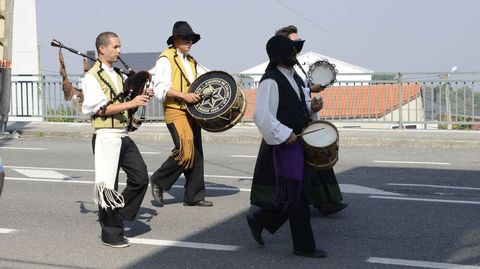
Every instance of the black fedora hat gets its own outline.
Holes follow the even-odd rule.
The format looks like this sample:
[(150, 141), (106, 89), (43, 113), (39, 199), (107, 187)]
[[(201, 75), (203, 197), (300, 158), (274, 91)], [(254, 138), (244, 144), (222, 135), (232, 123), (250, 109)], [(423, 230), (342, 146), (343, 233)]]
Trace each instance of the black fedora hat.
[(173, 25), (172, 34), (167, 40), (167, 44), (169, 45), (173, 45), (173, 40), (175, 36), (181, 36), (187, 38), (191, 38), (193, 44), (194, 44), (200, 40), (200, 35), (194, 32), (193, 31), (189, 24), (185, 21), (178, 21)]
[(300, 52), (303, 47), (304, 40), (296, 40), (294, 41), (285, 36), (277, 35), (269, 39), (266, 46), (267, 53), (271, 62), (278, 62), (283, 61), (289, 59), (292, 55)]

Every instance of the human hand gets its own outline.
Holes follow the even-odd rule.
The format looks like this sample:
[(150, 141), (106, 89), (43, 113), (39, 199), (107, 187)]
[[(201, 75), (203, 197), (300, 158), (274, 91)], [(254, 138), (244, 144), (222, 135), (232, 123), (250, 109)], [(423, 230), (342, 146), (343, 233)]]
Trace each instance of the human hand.
[(187, 103), (195, 103), (201, 100), (201, 96), (195, 93), (182, 93), (181, 98), (181, 99)]
[(314, 93), (316, 93), (320, 92), (325, 89), (325, 88), (321, 86), (318, 84), (314, 84), (310, 86), (310, 91)]
[(152, 88), (148, 88), (145, 90), (145, 94), (151, 98), (154, 96), (154, 90)]
[(137, 95), (134, 99), (130, 101), (133, 107), (146, 106), (149, 100), (150, 100), (150, 96), (148, 95)]
[(297, 139), (297, 135), (292, 131), (292, 132), (285, 142), (286, 145), (290, 145), (294, 143)]
[(311, 108), (313, 112), (319, 112), (323, 107), (323, 101), (321, 97), (317, 98), (318, 97), (313, 97), (311, 103)]

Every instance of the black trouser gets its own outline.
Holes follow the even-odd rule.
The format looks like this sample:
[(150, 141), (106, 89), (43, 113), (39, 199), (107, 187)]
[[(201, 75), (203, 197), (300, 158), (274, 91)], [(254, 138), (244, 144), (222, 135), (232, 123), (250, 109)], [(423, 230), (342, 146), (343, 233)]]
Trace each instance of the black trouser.
[[(178, 164), (170, 155), (160, 168), (155, 171), (151, 177), (151, 180), (156, 184), (160, 186), (163, 190), (168, 191), (178, 179), (182, 172), (185, 176), (185, 182), (184, 201), (188, 203), (193, 203), (204, 200), (205, 196), (204, 169), (203, 151), (202, 147), (201, 130), (199, 126), (193, 123), (191, 126), (192, 128), (194, 139), (194, 163), (192, 169), (186, 169)], [(166, 125), (172, 137), (175, 147), (177, 151), (180, 147), (179, 137), (176, 129), (173, 123)]]
[(310, 221), (310, 212), (308, 199), (304, 191), (302, 191), (301, 198), (301, 207), (295, 210), (288, 211), (284, 211), (280, 209), (260, 209), (252, 214), (262, 224), (266, 230), (273, 234), (288, 220), (289, 221), (293, 244), (294, 249), (302, 251), (310, 251), (315, 250), (316, 246), (314, 237)]
[[(137, 215), (148, 187), (148, 173), (146, 165), (136, 145), (129, 136), (122, 138), (122, 142), (119, 161), (119, 168), (121, 168), (127, 173), (127, 185), (122, 193), (126, 205), (122, 208), (111, 209), (111, 208), (104, 209), (99, 206), (99, 221), (102, 228), (102, 240), (106, 242), (117, 242), (123, 239), (124, 233), (122, 222), (122, 220), (126, 220), (130, 221), (134, 220)], [(115, 185), (115, 190), (118, 190), (118, 170)], [(94, 135), (92, 141), (93, 150), (95, 148), (95, 141), (96, 135)]]

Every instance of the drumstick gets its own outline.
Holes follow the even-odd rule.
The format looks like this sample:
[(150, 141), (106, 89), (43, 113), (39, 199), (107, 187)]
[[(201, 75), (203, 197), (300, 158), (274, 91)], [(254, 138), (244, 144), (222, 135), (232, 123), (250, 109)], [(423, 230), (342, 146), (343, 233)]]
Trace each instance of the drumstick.
[(326, 129), (324, 128), (320, 128), (318, 129), (313, 130), (300, 134), (296, 135), (297, 137), (301, 137), (301, 136), (315, 132), (321, 130)]

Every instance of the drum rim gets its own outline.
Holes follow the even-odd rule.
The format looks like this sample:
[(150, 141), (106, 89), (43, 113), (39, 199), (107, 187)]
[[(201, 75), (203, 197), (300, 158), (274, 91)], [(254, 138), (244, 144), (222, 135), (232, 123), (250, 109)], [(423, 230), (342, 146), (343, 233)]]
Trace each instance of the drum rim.
[(338, 70), (334, 67), (336, 67), (335, 64), (331, 63), (326, 59), (322, 59), (324, 60), (319, 60), (314, 62), (310, 67), (309, 72), (308, 70), (308, 75), (310, 78), (313, 72), (317, 67), (318, 66), (322, 65), (325, 66), (325, 64), (329, 68), (333, 75), (332, 79), (328, 82), (329, 83), (323, 84), (315, 83), (315, 81), (313, 81), (313, 83), (318, 84), (323, 87), (327, 87), (331, 85), (336, 82), (336, 76), (338, 72)]
[[(339, 140), (339, 136), (340, 136), (339, 132), (337, 128), (334, 124), (329, 121), (325, 120), (313, 120), (309, 122), (308, 122), (307, 126), (303, 128), (301, 133), (303, 134), (308, 127), (316, 123), (325, 123), (330, 126), (334, 129), (337, 135), (335, 140), (332, 144), (328, 144), (331, 145), (337, 143), (338, 145)], [(305, 141), (304, 137), (302, 135), (302, 141), (306, 144), (311, 147), (318, 148), (323, 148), (325, 147), (316, 146), (309, 144)]]
[(201, 125), (199, 122), (201, 121), (205, 121), (207, 119), (203, 118), (200, 118), (192, 116), (198, 125), (203, 129), (210, 132), (220, 132), (225, 131), (233, 127), (239, 122), (240, 122), (243, 117), (245, 114), (245, 112), (247, 104), (243, 91), (240, 91), (240, 92), (242, 96), (243, 102), (241, 102), (242, 106), (242, 108), (238, 116), (231, 122), (222, 128), (216, 129), (209, 128)]
[[(224, 71), (218, 70), (212, 70), (203, 74), (197, 78), (193, 81), (189, 88), (190, 93), (195, 92), (191, 90), (195, 83), (208, 75), (210, 75), (213, 73), (220, 73), (225, 75), (232, 80), (236, 88), (236, 91), (235, 96), (237, 96), (239, 91), (241, 91), (240, 86), (236, 79), (231, 75), (228, 73)], [(196, 104), (186, 104), (186, 109), (187, 111), (192, 117), (202, 119), (213, 119), (226, 112), (227, 111), (225, 111), (218, 115), (214, 115), (209, 117), (201, 117), (201, 118), (196, 115), (192, 114), (192, 110)], [(235, 99), (231, 100), (233, 101), (228, 105), (232, 106)], [(198, 82), (199, 85), (202, 82)]]

